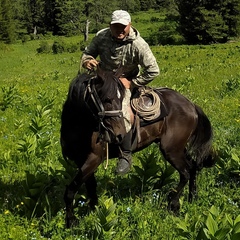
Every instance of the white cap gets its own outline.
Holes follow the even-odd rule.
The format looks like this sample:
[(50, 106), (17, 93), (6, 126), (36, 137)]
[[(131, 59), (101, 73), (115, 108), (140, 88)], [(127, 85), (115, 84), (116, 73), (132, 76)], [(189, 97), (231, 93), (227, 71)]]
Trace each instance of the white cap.
[(123, 25), (127, 25), (131, 22), (131, 18), (129, 13), (127, 11), (121, 10), (117, 10), (112, 13), (111, 24), (113, 24), (118, 23)]

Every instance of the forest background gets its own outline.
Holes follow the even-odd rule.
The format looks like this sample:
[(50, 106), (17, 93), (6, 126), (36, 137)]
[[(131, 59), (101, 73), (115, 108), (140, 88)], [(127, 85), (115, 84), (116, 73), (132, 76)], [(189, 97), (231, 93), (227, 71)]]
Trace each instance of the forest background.
[(123, 9), (128, 11), (133, 14), (140, 11), (147, 11), (151, 9), (165, 15), (164, 20), (164, 24), (159, 24), (160, 20), (159, 17), (152, 16), (151, 21), (155, 23), (151, 30), (147, 40), (151, 45), (162, 44), (184, 43), (192, 44), (201, 43), (206, 44), (216, 42), (226, 42), (232, 37), (238, 36), (240, 32), (240, 2), (237, 0), (223, 0), (219, 1), (207, 0), (199, 0), (195, 1), (185, 0), (123, 0), (119, 1), (115, 0), (96, 1), (90, 0), (63, 0), (18, 0), (14, 1), (0, 0), (0, 40), (8, 43), (12, 43), (18, 39), (25, 41), (29, 38), (39, 38), (43, 35), (51, 35), (70, 36), (84, 34), (86, 41), (88, 38), (88, 33), (95, 33), (109, 22), (111, 12), (116, 9)]

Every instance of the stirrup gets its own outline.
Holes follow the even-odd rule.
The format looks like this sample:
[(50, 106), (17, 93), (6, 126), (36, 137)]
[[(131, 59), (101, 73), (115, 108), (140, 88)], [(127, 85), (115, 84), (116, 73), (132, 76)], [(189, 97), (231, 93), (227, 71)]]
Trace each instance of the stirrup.
[(120, 175), (123, 175), (129, 172), (131, 168), (131, 153), (127, 154), (124, 154), (124, 156), (121, 156), (119, 159), (116, 170), (116, 173)]

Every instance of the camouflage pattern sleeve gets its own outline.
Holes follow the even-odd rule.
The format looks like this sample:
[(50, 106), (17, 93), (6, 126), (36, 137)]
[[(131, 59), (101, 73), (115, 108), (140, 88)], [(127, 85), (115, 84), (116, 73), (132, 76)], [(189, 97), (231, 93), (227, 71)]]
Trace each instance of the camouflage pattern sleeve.
[(141, 38), (139, 38), (139, 42), (137, 43), (136, 41), (137, 49), (138, 53), (139, 63), (141, 67), (141, 71), (139, 75), (136, 78), (132, 79), (133, 83), (138, 86), (146, 85), (147, 84), (160, 74), (159, 66), (158, 65), (156, 59), (151, 50), (148, 44)]
[(81, 59), (81, 65), (84, 66), (84, 64), (87, 60), (88, 61), (92, 59), (95, 59), (98, 55), (99, 54), (98, 51), (98, 36), (96, 35), (91, 42), (89, 46), (87, 46), (83, 52)]

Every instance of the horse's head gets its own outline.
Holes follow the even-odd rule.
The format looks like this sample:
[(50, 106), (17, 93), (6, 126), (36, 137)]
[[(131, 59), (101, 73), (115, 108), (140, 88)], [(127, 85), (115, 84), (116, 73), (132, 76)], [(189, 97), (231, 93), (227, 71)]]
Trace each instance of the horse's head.
[[(91, 97), (91, 109), (99, 123), (99, 129), (100, 133), (106, 141), (110, 142), (119, 143), (122, 141), (123, 137), (126, 133), (122, 110), (122, 103), (125, 93), (125, 88), (119, 79), (119, 75), (120, 74), (101, 70), (102, 69), (98, 68), (96, 76), (91, 78), (88, 85), (88, 92)], [(92, 104), (94, 105), (92, 109)]]

